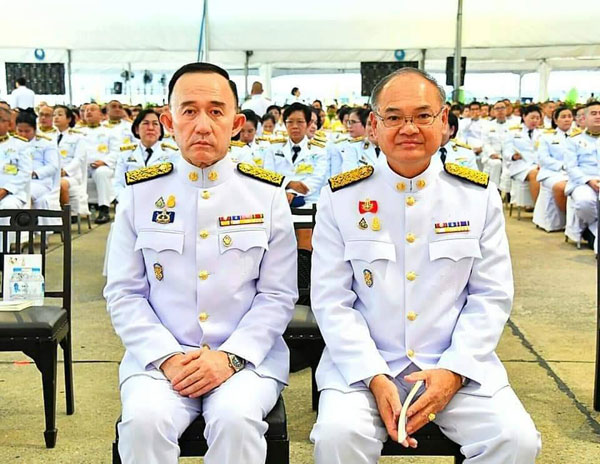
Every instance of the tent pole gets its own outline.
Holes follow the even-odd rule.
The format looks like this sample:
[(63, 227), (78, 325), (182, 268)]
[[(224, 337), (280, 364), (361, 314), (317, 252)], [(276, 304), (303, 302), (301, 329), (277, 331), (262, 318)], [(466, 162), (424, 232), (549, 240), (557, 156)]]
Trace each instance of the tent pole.
[(72, 69), (71, 65), (72, 59), (72, 54), (71, 56), (72, 51), (69, 49), (67, 49), (67, 74), (68, 90), (69, 104), (72, 105), (73, 103), (72, 81)]
[(249, 64), (250, 58), (253, 54), (253, 51), (247, 50), (245, 53), (246, 59), (245, 57), (244, 73), (245, 81), (244, 79), (245, 85), (244, 98), (245, 100), (249, 97), (248, 88)]
[(518, 95), (518, 99), (521, 100), (522, 96), (522, 80), (524, 75), (523, 73), (519, 73), (519, 78)]
[(421, 59), (419, 67), (420, 67), (421, 71), (425, 71), (425, 63), (427, 50), (426, 49), (422, 49), (421, 52)]
[(454, 59), (454, 77), (453, 81), (454, 85), (454, 90), (453, 101), (459, 101), (461, 96), (460, 91), (461, 64), (462, 62), (461, 58), (462, 48), (462, 20), (463, 0), (458, 0), (457, 18), (456, 25), (456, 35)]
[(131, 62), (129, 62), (128, 65), (128, 70), (129, 74), (128, 85), (129, 103), (131, 106), (132, 102), (132, 83), (131, 85), (132, 71)]
[(543, 102), (547, 100), (549, 92), (548, 91), (548, 86), (551, 68), (546, 61), (546, 59), (542, 59), (538, 68), (539, 78), (539, 97), (538, 101)]
[(203, 8), (199, 38), (198, 50), (197, 55), (197, 62), (203, 62), (201, 61), (208, 62), (208, 51), (207, 36), (208, 38), (207, 29), (207, 6), (208, 0), (203, 0)]

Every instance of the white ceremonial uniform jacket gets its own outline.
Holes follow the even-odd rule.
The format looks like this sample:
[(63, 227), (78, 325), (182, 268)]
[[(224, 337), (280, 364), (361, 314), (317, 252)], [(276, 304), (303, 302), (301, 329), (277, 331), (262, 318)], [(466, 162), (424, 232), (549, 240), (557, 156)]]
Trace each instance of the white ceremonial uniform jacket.
[(28, 143), (22, 139), (13, 136), (5, 135), (0, 138), (0, 187), (5, 189), (12, 195), (24, 203), (28, 200), (28, 189), (31, 179), (33, 161), (31, 152), (28, 148)]
[(118, 122), (105, 121), (102, 126), (108, 129), (113, 136), (117, 139), (117, 143), (121, 145), (130, 144), (135, 141), (131, 128), (133, 124), (123, 119)]
[(461, 130), (461, 136), (465, 141), (468, 144), (475, 147), (482, 147), (487, 121), (481, 119), (473, 120), (470, 117)]
[(587, 130), (569, 137), (565, 147), (565, 160), (568, 177), (565, 193), (568, 195), (577, 187), (586, 184), (589, 180), (596, 179), (600, 179), (600, 137), (590, 135)]
[(33, 160), (32, 171), (36, 173), (38, 179), (32, 179), (32, 182), (44, 185), (45, 188), (51, 189), (55, 186), (55, 182), (59, 175), (61, 167), (58, 152), (55, 144), (50, 137), (36, 135), (31, 141), (30, 140), (27, 144)]
[(170, 162), (175, 164), (179, 157), (179, 149), (174, 145), (164, 142), (158, 141), (151, 147), (153, 153), (146, 163), (147, 154), (146, 149), (140, 142), (121, 146), (116, 162), (115, 175), (113, 183), (116, 197), (118, 199), (121, 192), (126, 186), (125, 173), (129, 171), (153, 165)]
[(116, 160), (120, 145), (119, 137), (115, 136), (113, 132), (105, 127), (101, 126), (92, 127), (86, 126), (79, 129), (86, 135), (85, 139), (88, 146), (86, 160), (88, 165), (99, 160), (105, 162), (109, 168), (114, 169), (116, 164)]
[(74, 129), (67, 129), (62, 133), (63, 137), (61, 139), (60, 144), (58, 144), (58, 135), (56, 142), (59, 156), (61, 163), (61, 169), (64, 170), (69, 178), (73, 178), (78, 183), (82, 183), (83, 179), (82, 176), (84, 171), (83, 169), (86, 164), (86, 152), (88, 148), (85, 137), (82, 131)]
[(327, 157), (325, 149), (312, 143), (310, 144), (306, 136), (298, 145), (302, 148), (301, 149), (296, 160), (292, 164), (292, 157), (293, 153), (292, 148), (293, 144), (289, 138), (285, 143), (273, 143), (264, 163), (266, 169), (279, 173), (285, 176), (284, 186), (291, 181), (301, 181), (309, 188), (309, 192), (305, 197), (306, 203), (316, 203), (319, 197), (321, 189), (326, 181), (327, 165)]
[(558, 129), (548, 129), (544, 130), (539, 140), (539, 144), (537, 152), (540, 168), (536, 179), (540, 182), (558, 174), (565, 174), (565, 158), (564, 156), (565, 148), (569, 134), (564, 132)]
[(370, 142), (366, 137), (359, 137), (354, 139), (350, 139), (341, 149), (342, 163), (342, 172), (348, 171), (366, 165), (375, 165), (378, 157), (375, 150), (375, 145)]
[(343, 161), (342, 154), (346, 145), (348, 144), (348, 138), (344, 137), (336, 140), (331, 136), (326, 146), (326, 152), (328, 160), (328, 170), (326, 178), (336, 175), (344, 171), (342, 167)]
[(54, 127), (53, 127), (49, 129), (43, 129), (39, 127), (38, 128), (38, 133), (42, 134), (47, 137), (48, 137), (56, 144), (57, 139), (58, 135), (60, 132)]
[(500, 123), (495, 120), (488, 123), (483, 136), (483, 140), (482, 163), (484, 164), (489, 160), (491, 155), (496, 154), (502, 156), (503, 145), (509, 134), (509, 122)]
[[(500, 196), (495, 188), (484, 188), (446, 173), (440, 162), (432, 161), (426, 171), (412, 179), (403, 178), (390, 169), (385, 156), (380, 156), (371, 177), (333, 192), (329, 186), (324, 188), (319, 202), (313, 241), (311, 304), (326, 344), (317, 372), (318, 389), (336, 389), (344, 392), (367, 388), (365, 380), (377, 374), (397, 376), (413, 362), (421, 369), (446, 368), (471, 380), (468, 388), (473, 394), (490, 395), (508, 383), (506, 372), (495, 352), (511, 309), (513, 293), (512, 271)], [(370, 212), (361, 213), (360, 208), (368, 198), (371, 203)], [(476, 176), (488, 178), (485, 174), (477, 172)]]
[[(472, 149), (468, 148), (454, 140), (450, 140), (444, 147), (446, 150), (445, 162), (454, 163), (475, 170), (479, 170), (476, 161), (476, 156)], [(440, 152), (439, 150), (434, 155), (432, 159), (441, 161)]]
[[(522, 174), (531, 170), (533, 166), (538, 164), (537, 150), (539, 143), (539, 138), (541, 134), (540, 130), (534, 128), (531, 139), (529, 136), (528, 129), (524, 126), (511, 127), (509, 135), (504, 141), (503, 152), (503, 157), (508, 166), (510, 175), (512, 177)], [(518, 160), (512, 160), (514, 153), (519, 153), (522, 158)]]
[[(186, 352), (204, 346), (233, 353), (247, 360), (247, 368), (286, 384), (289, 371), (289, 352), (282, 335), (292, 317), (297, 293), (296, 245), (290, 209), (283, 189), (241, 174), (228, 156), (206, 169), (196, 168), (181, 157), (171, 174), (129, 186), (121, 193), (109, 254), (107, 284), (104, 292), (112, 322), (126, 349), (120, 368), (120, 381), (141, 373), (163, 379), (153, 363), (173, 353)], [(160, 214), (169, 217), (170, 223), (157, 223)]]

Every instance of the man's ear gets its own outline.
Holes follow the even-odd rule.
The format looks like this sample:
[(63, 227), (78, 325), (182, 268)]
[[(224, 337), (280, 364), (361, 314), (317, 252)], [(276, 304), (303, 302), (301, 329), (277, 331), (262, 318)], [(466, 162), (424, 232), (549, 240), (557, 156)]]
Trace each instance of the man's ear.
[(375, 115), (374, 111), (371, 111), (369, 115), (369, 117), (371, 125), (371, 129), (373, 132), (374, 137), (377, 138), (377, 130), (379, 121), (377, 117)]
[(236, 136), (241, 130), (244, 125), (246, 121), (246, 118), (244, 114), (240, 113), (236, 114), (234, 118), (234, 122), (232, 130), (232, 137)]
[(168, 109), (162, 113), (159, 118), (160, 121), (167, 130), (168, 132), (173, 133), (173, 124), (172, 115), (170, 111), (170, 109)]

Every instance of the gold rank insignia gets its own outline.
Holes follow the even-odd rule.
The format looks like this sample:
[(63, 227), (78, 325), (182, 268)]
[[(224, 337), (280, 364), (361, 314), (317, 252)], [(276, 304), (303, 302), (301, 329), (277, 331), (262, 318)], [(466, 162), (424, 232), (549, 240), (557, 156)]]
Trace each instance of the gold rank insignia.
[(368, 228), (368, 224), (365, 218), (361, 218), (361, 219), (358, 224), (358, 227), (363, 230), (369, 229)]
[(470, 221), (455, 221), (452, 222), (435, 223), (435, 233), (438, 234), (454, 233), (459, 232), (468, 232), (470, 229)]
[(444, 170), (449, 174), (453, 176), (467, 181), (485, 188), (488, 186), (489, 180), (489, 175), (485, 173), (475, 170), (453, 163), (444, 163)]
[(364, 279), (365, 283), (369, 288), (373, 286), (373, 277), (372, 272), (368, 269), (364, 269), (363, 272)]
[(16, 165), (12, 164), (5, 164), (3, 169), (5, 174), (13, 175), (17, 175), (18, 173), (18, 168)]
[(120, 147), (120, 151), (131, 151), (136, 149), (137, 148), (137, 144), (125, 144), (127, 145), (123, 145)]
[(284, 176), (280, 174), (267, 170), (257, 167), (247, 163), (238, 163), (237, 166), (238, 171), (242, 174), (247, 176), (272, 185), (279, 187), (283, 184)]
[(309, 142), (309, 147), (315, 146), (321, 148), (325, 148), (325, 142), (314, 138)]
[(162, 196), (155, 202), (155, 206), (160, 209), (166, 208), (165, 207), (165, 202)]
[(263, 166), (263, 160), (259, 158), (254, 158), (253, 160), (256, 166), (261, 167)]
[(100, 153), (108, 153), (108, 146), (105, 144), (99, 144), (97, 148), (97, 151)]
[(169, 195), (168, 199), (166, 204), (168, 208), (174, 208), (176, 204), (176, 199), (174, 195)]
[(43, 134), (38, 133), (37, 135), (36, 133), (36, 140), (38, 140), (43, 139), (48, 141), (52, 141), (52, 138)]
[(161, 148), (164, 149), (169, 149), (174, 151), (178, 151), (179, 150), (178, 147), (168, 143), (164, 142), (162, 143), (161, 144)]
[(30, 141), (25, 138), (15, 134), (11, 134), (12, 137), (25, 142), (29, 142)]
[(379, 220), (378, 217), (374, 217), (372, 222), (371, 229), (374, 231), (380, 231), (381, 229), (381, 225)]
[(153, 267), (155, 276), (158, 281), (162, 281), (164, 277), (162, 265), (158, 263), (154, 263)]
[(332, 177), (329, 180), (329, 184), (331, 188), (332, 192), (339, 190), (348, 186), (356, 183), (368, 178), (373, 174), (374, 170), (373, 166), (367, 165), (368, 166), (363, 166), (356, 169), (345, 172)]
[(125, 173), (126, 181), (126, 185), (131, 185), (167, 175), (173, 171), (173, 163), (167, 162), (135, 170), (129, 171)]
[(297, 166), (295, 173), (298, 174), (310, 174), (314, 172), (314, 168), (313, 166), (309, 164), (302, 163)]
[(65, 149), (61, 149), (60, 152), (59, 152), (62, 157), (66, 157), (68, 155), (68, 151)]
[(232, 243), (232, 240), (230, 236), (229, 235), (225, 235), (222, 240), (225, 247), (230, 247)]

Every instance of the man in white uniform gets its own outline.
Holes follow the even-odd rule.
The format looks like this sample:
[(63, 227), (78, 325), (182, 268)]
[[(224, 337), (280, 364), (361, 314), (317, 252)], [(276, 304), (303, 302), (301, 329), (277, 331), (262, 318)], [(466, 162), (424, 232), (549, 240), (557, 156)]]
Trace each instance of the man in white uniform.
[(19, 77), (16, 82), (16, 88), (11, 92), (12, 104), (13, 108), (23, 109), (34, 108), (35, 92), (26, 86), (27, 80), (23, 77)]
[(311, 304), (326, 344), (316, 375), (321, 393), (318, 418), (310, 437), (315, 443), (315, 464), (376, 464), (385, 440), (398, 438), (398, 415), (408, 391), (417, 380), (426, 381), (418, 399), (409, 407), (405, 446), (419, 446), (411, 435), (429, 421), (434, 421), (448, 437), (459, 444), (468, 464), (533, 464), (541, 443), (533, 422), (509, 385), (506, 372), (495, 352), (512, 305), (513, 287), (511, 264), (500, 198), (496, 188), (487, 188), (488, 175), (449, 163), (431, 162), (431, 158), (440, 146), (446, 116), (444, 91), (428, 74), (406, 67), (384, 78), (373, 90), (371, 119), (382, 153), (375, 167), (367, 166), (331, 178), (320, 199), (313, 243)]
[(203, 460), (208, 464), (264, 463), (266, 458), (265, 417), (274, 406), (289, 374), (289, 352), (282, 335), (291, 318), (296, 297), (296, 246), (290, 212), (280, 175), (243, 163), (236, 166), (227, 155), (230, 138), (242, 128), (245, 116), (236, 114), (237, 102), (235, 86), (225, 70), (207, 63), (191, 63), (177, 70), (169, 84), (170, 110), (160, 116), (165, 128), (174, 134), (182, 155), (176, 165), (166, 163), (126, 173), (129, 186), (121, 193), (110, 251), (105, 294), (114, 328), (127, 349), (120, 367), (120, 384), (123, 409), (119, 432), (119, 452), (124, 463), (175, 464), (179, 457), (178, 437), (200, 413), (207, 424), (204, 432), (209, 448)]

